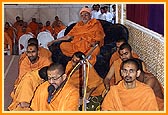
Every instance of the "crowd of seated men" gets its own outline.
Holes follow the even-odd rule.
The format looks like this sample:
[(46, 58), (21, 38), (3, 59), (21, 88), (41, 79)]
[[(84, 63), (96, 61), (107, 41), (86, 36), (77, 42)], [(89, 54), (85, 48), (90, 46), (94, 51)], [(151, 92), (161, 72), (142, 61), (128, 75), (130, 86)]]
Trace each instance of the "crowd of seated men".
[[(91, 10), (85, 6), (79, 13), (81, 20), (73, 25), (73, 26), (63, 37), (54, 40), (48, 43), (49, 50), (45, 50), (39, 47), (38, 41), (36, 37), (38, 33), (34, 27), (31, 32), (34, 34), (34, 38), (29, 39), (25, 54), (21, 54), (19, 62), (19, 72), (18, 77), (15, 82), (13, 90), (11, 94), (12, 101), (8, 108), (11, 111), (94, 111), (98, 110), (105, 111), (158, 111), (164, 109), (164, 98), (162, 88), (158, 80), (150, 73), (146, 70), (144, 62), (138, 58), (138, 54), (134, 53), (128, 41), (128, 32), (124, 29), (122, 36), (115, 30), (121, 29), (122, 25), (117, 24), (107, 26), (109, 24), (104, 21), (91, 18)], [(49, 21), (47, 21), (45, 26), (51, 33), (54, 37), (55, 33), (52, 30), (56, 22), (51, 27)], [(117, 37), (109, 39), (110, 32), (114, 32)], [(102, 61), (108, 62), (106, 66), (101, 61), (101, 56), (106, 59)], [(34, 18), (31, 25), (38, 25)], [(14, 26), (19, 27), (24, 25), (20, 25), (20, 21), (18, 21), (18, 26), (15, 22)], [(55, 20), (59, 20), (57, 16)], [(115, 29), (112, 31), (108, 29)], [(105, 27), (108, 27), (106, 31)], [(26, 28), (31, 27), (27, 26)]]

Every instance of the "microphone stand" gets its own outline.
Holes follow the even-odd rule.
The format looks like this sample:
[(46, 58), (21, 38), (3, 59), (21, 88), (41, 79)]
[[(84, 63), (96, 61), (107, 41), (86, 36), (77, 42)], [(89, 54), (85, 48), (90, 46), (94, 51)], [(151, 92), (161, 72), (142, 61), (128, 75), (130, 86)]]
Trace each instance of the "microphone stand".
[(83, 56), (83, 60), (82, 60), (79, 62), (82, 66), (82, 71), (83, 85), (83, 91), (82, 89), (83, 93), (83, 111), (86, 111), (87, 103), (86, 95), (87, 87), (87, 76), (86, 72), (87, 74), (86, 68), (86, 64), (87, 66), (88, 59), (92, 53), (96, 48), (98, 46), (99, 42), (96, 42), (95, 44), (90, 50), (86, 56)]

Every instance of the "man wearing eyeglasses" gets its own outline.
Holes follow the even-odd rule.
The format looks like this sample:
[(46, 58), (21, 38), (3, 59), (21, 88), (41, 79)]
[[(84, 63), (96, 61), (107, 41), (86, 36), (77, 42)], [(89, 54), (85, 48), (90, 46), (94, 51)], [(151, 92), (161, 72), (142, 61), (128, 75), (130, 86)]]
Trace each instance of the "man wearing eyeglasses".
[(78, 110), (79, 100), (79, 90), (72, 85), (67, 82), (67, 75), (65, 74), (65, 70), (63, 66), (61, 64), (57, 64), (53, 63), (48, 68), (47, 73), (48, 77), (48, 81), (45, 82), (38, 87), (32, 100), (31, 107), (32, 110), (37, 111), (76, 111)]

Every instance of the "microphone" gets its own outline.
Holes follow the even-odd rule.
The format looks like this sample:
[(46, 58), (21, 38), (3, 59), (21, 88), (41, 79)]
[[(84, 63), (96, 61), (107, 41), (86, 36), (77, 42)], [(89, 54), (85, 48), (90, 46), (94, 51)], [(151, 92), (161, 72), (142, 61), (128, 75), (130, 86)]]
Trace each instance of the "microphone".
[(55, 87), (51, 84), (48, 88), (48, 101), (47, 99), (48, 105), (51, 101), (51, 100), (53, 97), (52, 93), (55, 91)]

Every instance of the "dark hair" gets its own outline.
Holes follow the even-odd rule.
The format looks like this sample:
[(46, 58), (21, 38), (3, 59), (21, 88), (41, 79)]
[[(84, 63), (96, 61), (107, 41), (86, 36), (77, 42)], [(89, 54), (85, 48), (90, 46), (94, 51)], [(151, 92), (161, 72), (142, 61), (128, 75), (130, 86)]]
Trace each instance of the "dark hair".
[(74, 56), (75, 55), (78, 59), (79, 57), (81, 61), (85, 56), (85, 54), (79, 51), (80, 52), (76, 52), (72, 55)]
[(122, 42), (127, 43), (127, 41), (125, 37), (120, 37), (115, 41), (118, 42)]
[(104, 6), (105, 9), (108, 9), (108, 6)]
[(63, 65), (58, 63), (51, 63), (53, 64), (49, 64), (51, 65), (49, 66), (47, 71), (52, 71), (58, 69), (59, 71), (60, 76), (61, 74), (65, 73), (65, 69)]
[(137, 60), (138, 66), (138, 67), (142, 72), (143, 70), (142, 63), (143, 61), (142, 60), (137, 58), (133, 58), (136, 62)]
[(121, 63), (120, 69), (122, 70), (124, 65), (127, 64), (134, 64), (136, 66), (136, 70), (140, 70), (138, 62), (134, 59), (128, 59), (124, 61)]
[(35, 46), (38, 52), (38, 44), (30, 43), (29, 45), (28, 43), (27, 50), (29, 46)]
[(132, 49), (131, 46), (127, 43), (123, 43), (119, 48), (119, 51), (124, 49), (127, 48), (131, 53)]
[(46, 82), (48, 79), (47, 72), (48, 66), (46, 66), (42, 68), (38, 71), (38, 73), (40, 77), (41, 78), (45, 80)]
[(100, 9), (105, 10), (105, 7), (101, 7)]
[(33, 43), (38, 45), (38, 39), (34, 38), (30, 38), (28, 41), (28, 45), (29, 44)]

